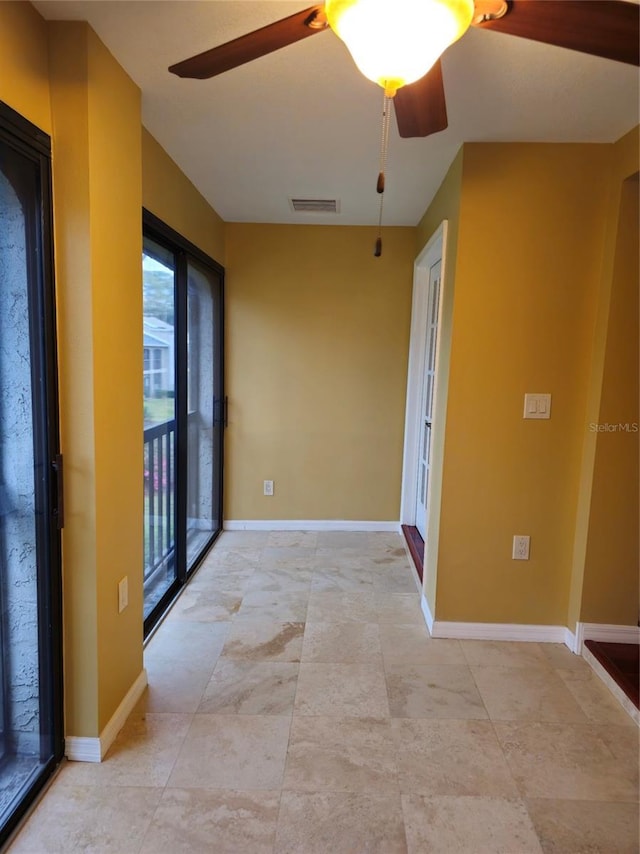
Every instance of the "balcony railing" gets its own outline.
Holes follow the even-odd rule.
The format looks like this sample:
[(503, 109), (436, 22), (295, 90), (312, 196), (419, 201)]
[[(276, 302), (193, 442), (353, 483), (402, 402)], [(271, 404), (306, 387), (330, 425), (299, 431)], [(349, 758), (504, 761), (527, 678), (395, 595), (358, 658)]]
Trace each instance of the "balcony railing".
[(174, 508), (175, 474), (174, 470), (175, 448), (175, 419), (144, 429), (144, 583), (150, 582), (156, 573), (166, 567), (175, 549)]

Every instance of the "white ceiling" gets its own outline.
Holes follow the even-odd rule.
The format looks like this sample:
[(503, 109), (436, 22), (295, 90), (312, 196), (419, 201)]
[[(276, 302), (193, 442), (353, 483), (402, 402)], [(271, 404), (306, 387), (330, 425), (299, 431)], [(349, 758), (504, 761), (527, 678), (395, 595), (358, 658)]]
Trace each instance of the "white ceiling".
[[(312, 1), (234, 0), (46, 0), (33, 4), (46, 19), (86, 19), (142, 91), (142, 121), (225, 221), (376, 224), (379, 202), (375, 187), (378, 170), (382, 91), (359, 74), (341, 41), (330, 30), (207, 81), (183, 80), (166, 71), (171, 64), (309, 6)], [(497, 33), (472, 29), (442, 57), (449, 119), (448, 130), (424, 139), (401, 140), (392, 124), (383, 221), (388, 225), (416, 225), (463, 141), (613, 142), (638, 123), (639, 74), (632, 66)], [(295, 214), (289, 206), (289, 197), (340, 198), (340, 214)]]

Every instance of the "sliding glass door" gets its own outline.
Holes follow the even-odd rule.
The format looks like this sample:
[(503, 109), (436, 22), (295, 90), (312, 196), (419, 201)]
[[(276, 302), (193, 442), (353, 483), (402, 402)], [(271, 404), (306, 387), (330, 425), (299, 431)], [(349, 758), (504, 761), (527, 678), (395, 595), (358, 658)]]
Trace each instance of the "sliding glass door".
[(222, 459), (224, 411), (223, 382), (223, 270), (218, 264), (146, 211), (143, 218), (144, 410), (145, 525), (144, 606), (145, 630), (149, 632), (206, 552), (222, 527)]
[(176, 524), (175, 475), (176, 468), (175, 347), (175, 286), (176, 280), (175, 259), (173, 253), (145, 235), (143, 247), (143, 328), (144, 464), (144, 615), (147, 619), (165, 595), (174, 588), (177, 578), (175, 539)]
[(187, 567), (190, 568), (221, 526), (221, 509), (222, 459), (218, 450), (222, 445), (222, 434), (224, 414), (223, 407), (221, 361), (214, 356), (221, 351), (221, 324), (216, 319), (222, 317), (222, 293), (217, 274), (190, 259), (187, 266), (188, 293), (187, 298), (187, 425)]
[(0, 103), (0, 847), (60, 759), (63, 751), (62, 725), (60, 551), (62, 458), (59, 454), (54, 307), (51, 253), (49, 138), (4, 105)]

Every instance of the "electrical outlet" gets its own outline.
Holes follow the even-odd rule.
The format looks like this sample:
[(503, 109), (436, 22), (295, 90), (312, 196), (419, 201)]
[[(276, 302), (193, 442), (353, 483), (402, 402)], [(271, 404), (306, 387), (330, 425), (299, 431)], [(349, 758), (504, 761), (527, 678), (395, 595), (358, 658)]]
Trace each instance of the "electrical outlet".
[(517, 560), (529, 560), (530, 538), (528, 535), (514, 535), (513, 542), (512, 559)]
[(127, 607), (128, 603), (128, 576), (124, 576), (118, 584), (118, 612), (120, 613)]
[(264, 496), (274, 496), (274, 480), (264, 480)]

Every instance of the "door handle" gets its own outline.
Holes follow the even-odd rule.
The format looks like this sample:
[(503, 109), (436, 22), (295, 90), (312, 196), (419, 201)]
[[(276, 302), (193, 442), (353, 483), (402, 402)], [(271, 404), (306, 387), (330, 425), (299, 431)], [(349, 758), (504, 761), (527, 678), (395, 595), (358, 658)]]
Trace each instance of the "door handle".
[(218, 425), (225, 429), (228, 427), (228, 398), (225, 394), (225, 397), (220, 399), (214, 398), (214, 425)]
[(52, 464), (53, 471), (55, 472), (56, 485), (55, 504), (53, 510), (53, 514), (56, 521), (56, 526), (58, 530), (62, 530), (64, 526), (64, 481), (63, 458), (63, 454), (56, 454)]
[(425, 420), (425, 426), (431, 429), (432, 425), (432, 422), (430, 421)]

